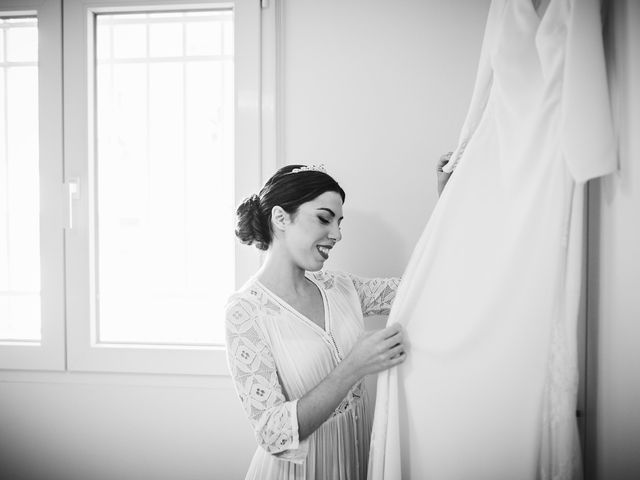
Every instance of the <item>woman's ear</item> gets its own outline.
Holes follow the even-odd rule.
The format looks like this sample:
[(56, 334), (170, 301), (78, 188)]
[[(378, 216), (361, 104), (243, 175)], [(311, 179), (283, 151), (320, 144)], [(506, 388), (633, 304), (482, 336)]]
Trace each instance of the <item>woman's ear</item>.
[(290, 216), (282, 207), (278, 206), (273, 206), (271, 213), (271, 219), (274, 229), (278, 230), (283, 231), (290, 222)]

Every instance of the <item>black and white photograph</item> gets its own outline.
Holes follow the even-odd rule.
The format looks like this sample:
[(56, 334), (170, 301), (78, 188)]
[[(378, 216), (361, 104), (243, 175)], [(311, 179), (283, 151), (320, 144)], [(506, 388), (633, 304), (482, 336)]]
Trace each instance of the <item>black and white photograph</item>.
[(0, 480), (640, 480), (640, 0), (0, 0)]

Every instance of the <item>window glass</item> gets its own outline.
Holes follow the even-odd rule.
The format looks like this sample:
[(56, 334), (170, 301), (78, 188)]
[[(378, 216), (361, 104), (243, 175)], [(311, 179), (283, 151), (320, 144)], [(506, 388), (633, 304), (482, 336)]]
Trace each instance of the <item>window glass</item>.
[(0, 341), (37, 341), (41, 340), (40, 292), (39, 163), (38, 140), (38, 35), (36, 18), (22, 17), (0, 19), (0, 284)]
[[(233, 106), (234, 90), (232, 46), (222, 51), (222, 33), (234, 30), (232, 12), (215, 10), (192, 15), (183, 13), (97, 15), (96, 124), (97, 128), (96, 188), (97, 342), (125, 343), (214, 345), (223, 343), (223, 322), (220, 316), (227, 298), (234, 288), (235, 247), (232, 218), (227, 209), (233, 201)], [(226, 35), (225, 45), (234, 37)]]

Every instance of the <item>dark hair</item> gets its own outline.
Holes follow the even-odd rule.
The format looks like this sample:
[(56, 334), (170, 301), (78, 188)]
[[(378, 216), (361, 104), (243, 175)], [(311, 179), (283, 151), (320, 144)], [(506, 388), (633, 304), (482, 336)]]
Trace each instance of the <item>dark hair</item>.
[(288, 165), (279, 169), (265, 184), (258, 195), (253, 195), (243, 200), (236, 210), (236, 226), (235, 233), (242, 243), (255, 246), (261, 250), (267, 250), (272, 240), (271, 213), (273, 206), (279, 206), (289, 214), (294, 214), (301, 204), (312, 200), (326, 192), (330, 191), (338, 193), (344, 203), (346, 195), (344, 191), (332, 177), (324, 172), (316, 170), (306, 170), (291, 172), (295, 169), (305, 168), (303, 165)]

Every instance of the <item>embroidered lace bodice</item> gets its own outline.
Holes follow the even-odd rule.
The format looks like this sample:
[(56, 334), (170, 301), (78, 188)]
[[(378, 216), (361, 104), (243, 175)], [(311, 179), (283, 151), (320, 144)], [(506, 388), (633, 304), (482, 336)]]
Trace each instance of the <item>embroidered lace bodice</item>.
[[(228, 300), (226, 315), (226, 339), (229, 368), (239, 397), (260, 447), (270, 455), (257, 454), (251, 467), (256, 468), (255, 463), (288, 460), (301, 468), (310, 455), (310, 439), (314, 447), (327, 442), (362, 448), (369, 439), (347, 439), (316, 438), (326, 433), (328, 427), (319, 429), (302, 442), (298, 436), (297, 401), (328, 375), (349, 352), (364, 328), (363, 316), (389, 314), (400, 279), (365, 279), (348, 274), (328, 272), (315, 272), (306, 275), (320, 290), (325, 308), (325, 328), (323, 329), (301, 314), (254, 278)], [(350, 413), (355, 417), (347, 422), (352, 423), (358, 416), (355, 410), (362, 407), (366, 396), (362, 380), (354, 386), (324, 424), (335, 423), (338, 429), (328, 429), (336, 434), (345, 435), (339, 427), (340, 417)], [(324, 461), (333, 462), (338, 460), (317, 458), (319, 452), (313, 452), (315, 468)], [(366, 468), (366, 463), (357, 468)]]

